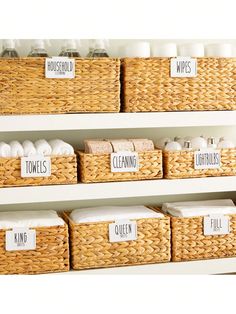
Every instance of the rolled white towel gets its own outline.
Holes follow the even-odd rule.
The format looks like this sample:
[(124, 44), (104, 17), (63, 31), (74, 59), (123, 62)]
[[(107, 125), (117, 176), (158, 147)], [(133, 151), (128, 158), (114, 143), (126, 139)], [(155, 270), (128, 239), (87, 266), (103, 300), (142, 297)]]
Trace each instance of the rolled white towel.
[(71, 145), (67, 143), (62, 140), (58, 139), (53, 139), (55, 140), (50, 140), (49, 143), (52, 149), (52, 155), (72, 155), (74, 154), (74, 150), (72, 146)]
[(4, 142), (0, 142), (0, 157), (11, 157), (11, 149), (10, 145), (9, 145)]
[(24, 151), (24, 156), (27, 157), (31, 155), (35, 155), (36, 153), (36, 149), (33, 143), (34, 142), (28, 141), (30, 140), (25, 140), (22, 144)]
[(19, 143), (21, 142), (15, 141), (11, 141), (9, 144), (11, 148), (11, 157), (23, 157), (24, 155), (24, 150), (21, 144)]
[(44, 139), (39, 139), (41, 140), (37, 140), (34, 145), (35, 145), (36, 151), (37, 153), (42, 155), (47, 156), (52, 154), (52, 149), (48, 142)]

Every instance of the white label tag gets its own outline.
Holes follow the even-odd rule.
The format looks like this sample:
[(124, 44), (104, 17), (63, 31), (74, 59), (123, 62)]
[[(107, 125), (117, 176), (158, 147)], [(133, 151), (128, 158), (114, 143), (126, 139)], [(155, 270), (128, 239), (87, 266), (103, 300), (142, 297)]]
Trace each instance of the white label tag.
[(221, 154), (220, 150), (208, 149), (204, 150), (194, 151), (194, 169), (217, 169), (221, 167)]
[(230, 232), (229, 218), (228, 216), (220, 215), (211, 215), (207, 217), (204, 217), (204, 235), (220, 235), (229, 234)]
[(196, 77), (197, 75), (197, 59), (195, 59), (188, 57), (179, 57), (175, 58), (172, 58), (171, 61), (170, 69), (171, 77)]
[(109, 224), (109, 241), (112, 242), (120, 242), (137, 240), (137, 225), (136, 221), (125, 220), (121, 220), (119, 221), (114, 222), (116, 223)]
[(28, 157), (22, 157), (21, 160), (21, 177), (27, 177), (25, 178), (32, 177), (47, 177), (51, 176), (51, 158), (40, 155), (32, 155)]
[(75, 59), (73, 59), (66, 57), (53, 57), (51, 58), (46, 58), (45, 65), (45, 77), (48, 78), (54, 78), (61, 79), (65, 78), (70, 79), (75, 77)]
[(36, 248), (36, 232), (35, 230), (31, 230), (27, 228), (13, 228), (13, 230), (11, 231), (6, 231), (6, 240), (5, 245), (6, 251), (10, 251), (27, 250), (35, 250)]
[(111, 153), (111, 172), (135, 172), (139, 171), (139, 157), (137, 152), (129, 152), (127, 151), (123, 152)]

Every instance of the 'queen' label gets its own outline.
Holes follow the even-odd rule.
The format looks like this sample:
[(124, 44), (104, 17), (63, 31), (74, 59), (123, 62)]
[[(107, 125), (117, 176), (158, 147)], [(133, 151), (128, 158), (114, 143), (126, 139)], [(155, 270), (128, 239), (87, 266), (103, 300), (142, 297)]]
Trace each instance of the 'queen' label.
[(208, 149), (206, 149), (204, 150), (195, 151), (194, 154), (194, 169), (217, 169), (221, 167), (221, 155), (220, 150)]
[(51, 58), (46, 58), (45, 65), (45, 77), (48, 78), (55, 78), (59, 79), (68, 78), (70, 79), (75, 77), (75, 59), (73, 59), (66, 57), (53, 57)]
[(111, 172), (135, 172), (139, 171), (139, 157), (137, 152), (133, 152), (125, 151), (126, 152), (121, 152), (113, 153), (112, 152), (110, 161), (111, 163)]
[(109, 241), (112, 242), (120, 242), (137, 240), (137, 225), (136, 221), (125, 220), (121, 220), (119, 221), (114, 222), (116, 223), (109, 224)]
[(178, 57), (176, 58), (172, 58), (171, 60), (170, 69), (170, 73), (171, 77), (196, 77), (197, 75), (197, 59), (195, 59), (188, 57)]
[(33, 156), (26, 157), (22, 157), (21, 160), (21, 177), (25, 178), (32, 177), (47, 177), (51, 176), (51, 158), (40, 155), (31, 155)]

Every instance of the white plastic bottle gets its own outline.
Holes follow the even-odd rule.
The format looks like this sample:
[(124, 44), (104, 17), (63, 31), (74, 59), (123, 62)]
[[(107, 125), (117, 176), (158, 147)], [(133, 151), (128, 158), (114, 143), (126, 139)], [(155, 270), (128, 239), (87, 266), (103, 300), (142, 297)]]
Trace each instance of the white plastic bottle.
[(106, 41), (103, 39), (97, 39), (96, 41), (95, 39), (95, 43), (94, 50), (92, 56), (92, 57), (96, 58), (103, 57), (109, 57), (109, 56), (106, 50)]
[(94, 48), (95, 44), (95, 40), (91, 39), (90, 41), (89, 39), (89, 45), (88, 43), (89, 47), (88, 46), (89, 50), (89, 51), (86, 57), (89, 58), (93, 57)]
[(41, 39), (37, 39), (33, 41), (32, 48), (31, 52), (28, 55), (28, 57), (48, 57), (48, 54), (45, 47), (45, 41)]
[(79, 58), (80, 56), (80, 54), (77, 47), (77, 41), (73, 39), (68, 39), (70, 40), (66, 40), (64, 46), (65, 46), (65, 50), (63, 54), (63, 56), (68, 57), (75, 58)]
[(6, 39), (8, 40), (3, 40), (3, 50), (1, 54), (1, 57), (4, 58), (18, 58), (19, 56), (16, 50), (15, 45), (16, 47), (15, 40), (11, 39)]

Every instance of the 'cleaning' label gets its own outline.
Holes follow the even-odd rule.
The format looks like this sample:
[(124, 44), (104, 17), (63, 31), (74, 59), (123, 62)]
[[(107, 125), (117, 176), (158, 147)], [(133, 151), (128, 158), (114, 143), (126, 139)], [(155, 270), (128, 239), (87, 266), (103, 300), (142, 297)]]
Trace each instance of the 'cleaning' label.
[(30, 250), (35, 250), (36, 248), (36, 232), (37, 231), (26, 228), (12, 228), (14, 229), (10, 231), (6, 231), (6, 236), (5, 234), (6, 239), (5, 244), (6, 251)]
[(170, 69), (170, 73), (171, 77), (186, 77), (184, 78), (191, 77), (196, 77), (197, 75), (197, 59), (195, 59), (188, 57), (179, 57), (175, 58), (172, 58), (171, 60)]
[(194, 169), (217, 169), (221, 167), (221, 155), (220, 150), (208, 149), (206, 149), (204, 150), (195, 151), (194, 154)]
[(51, 176), (51, 158), (40, 155), (31, 155), (33, 156), (26, 157), (22, 157), (21, 160), (21, 177), (25, 178), (32, 177), (47, 177)]
[(229, 234), (230, 232), (229, 218), (228, 216), (220, 215), (212, 215), (204, 217), (204, 235), (220, 235)]
[(66, 57), (53, 57), (51, 58), (46, 58), (45, 65), (45, 77), (48, 78), (54, 78), (61, 79), (66, 78), (70, 79), (75, 77), (75, 59), (73, 59)]
[(137, 240), (137, 225), (136, 221), (124, 220), (120, 220), (122, 221), (116, 221), (115, 223), (109, 224), (109, 241), (112, 242), (120, 242)]
[(111, 172), (135, 172), (139, 171), (139, 157), (137, 152), (133, 152), (125, 151), (126, 152), (122, 152), (112, 153), (111, 156), (111, 161), (110, 159), (111, 165)]

